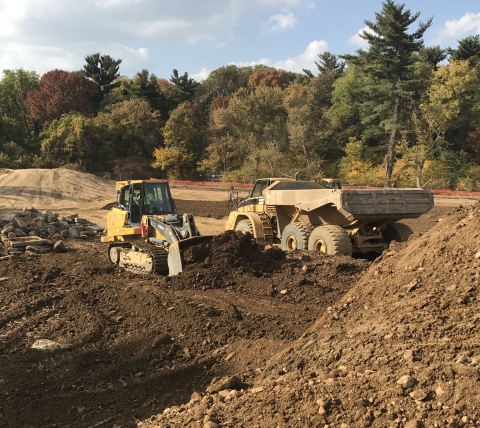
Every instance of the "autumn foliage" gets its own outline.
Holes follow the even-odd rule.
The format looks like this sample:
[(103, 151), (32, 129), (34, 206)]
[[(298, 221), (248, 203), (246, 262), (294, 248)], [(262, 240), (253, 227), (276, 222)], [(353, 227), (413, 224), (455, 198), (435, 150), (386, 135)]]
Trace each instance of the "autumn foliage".
[(99, 85), (78, 74), (60, 70), (53, 70), (43, 75), (40, 82), (40, 89), (29, 92), (25, 101), (25, 105), (31, 117), (42, 122), (50, 122), (55, 119), (59, 118), (64, 114), (77, 112), (87, 116), (93, 114), (92, 98), (99, 93)]
[(285, 77), (283, 73), (275, 70), (269, 70), (267, 71), (259, 71), (255, 72), (249, 77), (248, 82), (248, 87), (255, 87), (260, 85), (271, 86), (277, 86), (283, 89), (286, 85)]

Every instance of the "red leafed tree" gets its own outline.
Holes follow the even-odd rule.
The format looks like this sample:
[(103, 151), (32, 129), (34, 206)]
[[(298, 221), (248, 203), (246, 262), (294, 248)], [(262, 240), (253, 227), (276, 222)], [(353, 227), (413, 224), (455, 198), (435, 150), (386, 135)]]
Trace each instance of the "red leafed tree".
[(27, 94), (25, 105), (31, 117), (42, 122), (49, 122), (62, 116), (62, 114), (77, 112), (86, 115), (93, 114), (92, 98), (99, 93), (99, 88), (97, 84), (78, 74), (56, 69), (47, 73), (42, 76), (39, 89), (31, 91)]
[(255, 87), (262, 84), (268, 86), (278, 86), (283, 89), (286, 85), (285, 77), (283, 73), (275, 70), (269, 70), (265, 71), (258, 71), (251, 74), (248, 80), (248, 86)]

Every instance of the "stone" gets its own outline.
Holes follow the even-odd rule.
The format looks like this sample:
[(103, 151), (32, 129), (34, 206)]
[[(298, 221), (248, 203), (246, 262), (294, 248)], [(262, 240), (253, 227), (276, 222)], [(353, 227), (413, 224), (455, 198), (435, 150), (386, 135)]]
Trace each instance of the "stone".
[(57, 230), (55, 226), (51, 224), (50, 223), (47, 227), (46, 232), (49, 234), (53, 234), (57, 232)]
[(63, 253), (67, 252), (67, 248), (65, 245), (64, 241), (60, 240), (59, 240), (57, 241), (56, 241), (53, 247), (53, 251), (56, 253)]
[(196, 402), (201, 401), (202, 397), (199, 393), (195, 391), (195, 392), (192, 393), (190, 400), (192, 402)]
[(28, 206), (23, 209), (23, 212), (27, 212), (38, 213), (40, 212), (35, 208), (32, 206)]
[(98, 233), (99, 232), (103, 232), (105, 228), (101, 226), (94, 224), (93, 224), (85, 227), (86, 230), (90, 230), (94, 231)]
[(16, 236), (15, 232), (9, 232), (7, 236), (8, 236), (8, 239), (13, 240), (15, 240), (17, 238), (17, 234)]
[(7, 247), (3, 246), (5, 245), (0, 245), (0, 256), (6, 256), (8, 255), (8, 251)]
[(17, 216), (15, 216), (12, 222), (12, 224), (15, 228), (16, 229), (21, 229), (28, 228), (28, 226), (26, 222), (21, 218)]
[(410, 397), (417, 401), (422, 401), (427, 397), (427, 393), (422, 389), (418, 389), (413, 391), (409, 394), (410, 396)]
[(14, 226), (7, 226), (2, 230), (2, 234), (8, 235), (8, 233), (12, 232), (16, 229), (15, 228)]
[(70, 344), (61, 344), (57, 342), (46, 339), (41, 339), (34, 342), (34, 344), (30, 347), (33, 349), (46, 351), (44, 350), (49, 350), (68, 349), (72, 347), (72, 345)]
[(408, 375), (405, 375), (398, 379), (396, 383), (407, 389), (409, 389), (413, 387), (416, 383), (416, 380)]
[(403, 355), (403, 358), (408, 361), (410, 362), (413, 361), (413, 354), (414, 356), (413, 350), (406, 350)]
[(241, 385), (241, 381), (239, 377), (235, 376), (228, 376), (220, 378), (217, 377), (213, 378), (210, 384), (206, 389), (207, 393), (212, 393), (227, 389), (236, 389)]
[(15, 229), (15, 231), (14, 232), (17, 237), (24, 237), (28, 235), (20, 229)]
[(69, 230), (65, 229), (61, 231), (60, 236), (60, 237), (64, 239), (68, 238), (68, 231)]
[(12, 241), (10, 241), (10, 246), (13, 247), (25, 247), (29, 245), (42, 245), (47, 243), (49, 242), (45, 239), (40, 238), (33, 236), (29, 236), (25, 237), (19, 237)]
[(53, 251), (53, 250), (50, 246), (44, 245), (43, 246), (39, 245), (29, 245), (24, 249), (27, 251), (32, 252), (36, 254), (43, 254), (48, 253)]
[(71, 226), (68, 230), (68, 237), (71, 238), (77, 238), (79, 237), (79, 233), (77, 229), (78, 228), (72, 227)]

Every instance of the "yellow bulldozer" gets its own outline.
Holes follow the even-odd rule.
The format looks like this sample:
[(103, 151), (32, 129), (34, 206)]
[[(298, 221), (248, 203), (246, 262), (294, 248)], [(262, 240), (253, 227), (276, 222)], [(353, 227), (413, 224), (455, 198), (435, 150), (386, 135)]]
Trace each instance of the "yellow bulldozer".
[(109, 259), (112, 263), (132, 272), (137, 273), (168, 275), (176, 275), (183, 271), (182, 253), (188, 246), (213, 238), (209, 236), (201, 236), (191, 213), (177, 213), (168, 182), (164, 180), (132, 180), (116, 182), (117, 203), (107, 215), (107, 235), (101, 238), (101, 242), (109, 242), (108, 255)]

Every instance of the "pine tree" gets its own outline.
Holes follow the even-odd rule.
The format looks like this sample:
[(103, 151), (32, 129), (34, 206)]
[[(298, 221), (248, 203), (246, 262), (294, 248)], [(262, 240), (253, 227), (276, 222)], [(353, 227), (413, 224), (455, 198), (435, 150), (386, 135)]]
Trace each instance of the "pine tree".
[(410, 10), (405, 9), (405, 5), (396, 3), (391, 0), (386, 0), (382, 5), (382, 11), (375, 13), (376, 22), (365, 21), (367, 29), (359, 35), (368, 42), (369, 46), (368, 50), (358, 50), (356, 55), (347, 55), (343, 56), (347, 61), (361, 66), (364, 73), (372, 78), (372, 86), (363, 90), (366, 98), (365, 103), (371, 105), (364, 109), (371, 116), (363, 118), (364, 122), (378, 120), (388, 133), (387, 152), (385, 159), (385, 167), (386, 173), (385, 186), (389, 188), (394, 165), (397, 140), (407, 120), (405, 113), (411, 100), (422, 84), (414, 78), (412, 67), (416, 59), (413, 54), (420, 51), (423, 46), (423, 35), (433, 22), (431, 18), (424, 23), (420, 22), (416, 31), (408, 34), (408, 29), (420, 16), (419, 12), (412, 14)]
[(117, 60), (108, 55), (101, 55), (99, 52), (94, 54), (88, 55), (85, 58), (86, 63), (81, 71), (83, 75), (91, 79), (99, 85), (101, 93), (100, 102), (103, 97), (106, 94), (112, 89), (119, 85), (114, 82), (120, 76), (119, 71), (119, 67), (122, 61), (122, 58)]
[(476, 65), (480, 60), (480, 35), (476, 35), (474, 36), (469, 36), (465, 38), (458, 41), (458, 48), (454, 49), (450, 48), (447, 50), (450, 55), (450, 60), (456, 61), (461, 60), (469, 60), (472, 66)]

